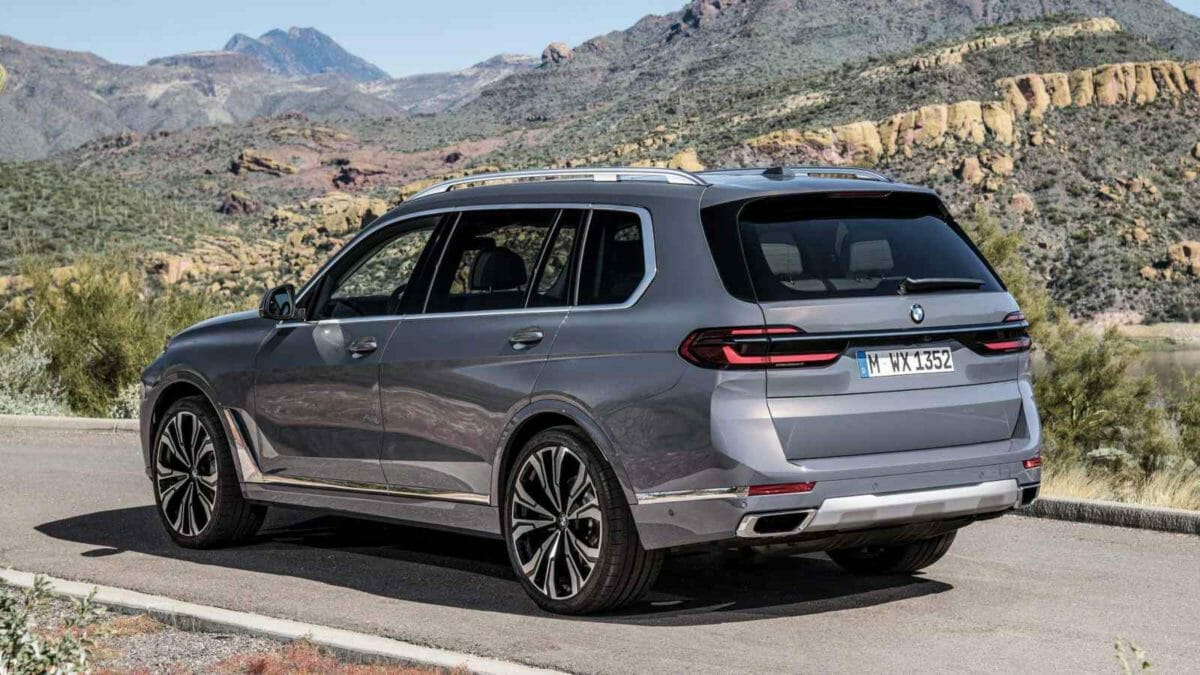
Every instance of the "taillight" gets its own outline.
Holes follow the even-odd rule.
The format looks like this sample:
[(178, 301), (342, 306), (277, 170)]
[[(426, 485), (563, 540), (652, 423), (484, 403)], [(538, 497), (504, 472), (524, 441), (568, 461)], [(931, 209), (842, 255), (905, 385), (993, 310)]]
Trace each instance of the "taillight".
[(1016, 353), (1027, 351), (1032, 347), (1032, 341), (1027, 331), (1028, 326), (1025, 315), (1019, 310), (1006, 315), (1002, 321), (1003, 324), (1014, 324), (1012, 328), (1008, 328), (975, 334), (969, 341), (971, 346), (976, 352), (986, 355), (994, 355)]
[(800, 329), (790, 326), (709, 328), (695, 331), (686, 337), (679, 348), (680, 355), (690, 362), (701, 367), (721, 369), (748, 369), (782, 367), (814, 367), (832, 364), (840, 358), (846, 347), (846, 341), (810, 340), (800, 339), (805, 334)]
[(749, 486), (747, 493), (748, 496), (760, 496), (786, 494), (795, 494), (811, 492), (815, 486), (816, 482), (800, 482), (796, 483), (774, 484)]
[(1025, 469), (1029, 469), (1040, 468), (1042, 465), (1042, 456), (1035, 456), (1037, 457), (1030, 458), (1023, 461), (1023, 465)]

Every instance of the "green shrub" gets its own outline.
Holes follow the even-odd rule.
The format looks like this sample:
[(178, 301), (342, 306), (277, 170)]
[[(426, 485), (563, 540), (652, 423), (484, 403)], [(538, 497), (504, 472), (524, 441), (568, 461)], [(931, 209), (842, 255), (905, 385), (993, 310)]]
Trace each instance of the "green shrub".
[[(0, 414), (39, 415), (69, 415), (70, 411), (62, 386), (49, 370), (50, 358), (47, 347), (49, 336), (35, 320), (20, 330), (8, 340), (0, 340), (0, 345), (7, 341), (7, 346), (0, 346)], [(8, 337), (0, 334), (0, 338)]]
[(61, 386), (66, 402), (76, 415), (105, 416), (112, 412), (119, 396), (137, 385), (140, 373), (160, 352), (167, 337), (189, 325), (220, 312), (220, 307), (204, 296), (169, 289), (153, 293), (143, 288), (143, 279), (128, 272), (128, 263), (115, 258), (101, 258), (81, 262), (75, 265), (69, 278), (56, 280), (44, 269), (30, 269), (25, 273), (33, 286), (23, 309), (14, 321), (22, 330), (36, 321), (45, 334), (46, 372)]
[(1115, 470), (1154, 471), (1163, 457), (1175, 450), (1166, 432), (1164, 409), (1159, 405), (1153, 379), (1130, 375), (1130, 367), (1142, 354), (1134, 343), (1111, 330), (1098, 335), (1073, 322), (1062, 309), (1053, 305), (1044, 286), (1033, 278), (1022, 256), (1020, 236), (1003, 230), (981, 205), (963, 226), (997, 270), (1029, 319), (1036, 350), (1035, 357), (1042, 360), (1033, 383), (1043, 426), (1043, 451), (1049, 463), (1077, 464), (1086, 463)]
[(33, 586), (22, 591), (0, 585), (0, 673), (19, 675), (59, 674), (88, 672), (92, 642), (81, 629), (94, 618), (96, 613), (91, 597), (77, 603), (75, 613), (67, 618), (55, 632), (42, 631), (37, 624), (36, 615), (50, 600), (49, 582), (41, 576), (35, 578)]

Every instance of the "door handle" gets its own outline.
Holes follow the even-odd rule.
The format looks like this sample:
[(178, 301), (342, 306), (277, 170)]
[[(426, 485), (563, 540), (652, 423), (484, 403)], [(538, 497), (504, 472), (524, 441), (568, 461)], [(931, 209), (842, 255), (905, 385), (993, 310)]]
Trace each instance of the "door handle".
[(541, 342), (544, 338), (544, 333), (539, 327), (530, 327), (521, 329), (512, 334), (508, 339), (512, 348), (519, 351), (531, 348)]
[(346, 349), (351, 353), (353, 357), (358, 358), (368, 355), (376, 351), (378, 347), (377, 342), (375, 337), (363, 337), (353, 341)]

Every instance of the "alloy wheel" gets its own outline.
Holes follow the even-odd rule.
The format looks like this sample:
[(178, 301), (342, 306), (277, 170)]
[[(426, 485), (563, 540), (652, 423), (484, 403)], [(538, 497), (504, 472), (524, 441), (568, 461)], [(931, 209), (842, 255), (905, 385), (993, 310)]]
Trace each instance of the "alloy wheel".
[(590, 577), (599, 560), (602, 541), (603, 518), (594, 483), (586, 465), (578, 455), (564, 445), (542, 447), (531, 454), (518, 469), (509, 516), (509, 535), (517, 556), (521, 571), (533, 586), (550, 599), (565, 600), (577, 595)]
[(211, 522), (216, 505), (218, 481), (218, 463), (213, 439), (195, 414), (181, 410), (167, 422), (160, 433), (156, 447), (155, 478), (161, 508), (169, 525), (176, 533), (188, 537), (198, 536)]

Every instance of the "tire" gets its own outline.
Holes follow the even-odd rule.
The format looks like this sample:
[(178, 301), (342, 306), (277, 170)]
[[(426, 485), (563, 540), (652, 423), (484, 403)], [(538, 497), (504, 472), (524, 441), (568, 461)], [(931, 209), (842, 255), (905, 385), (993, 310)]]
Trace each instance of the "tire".
[[(636, 601), (651, 587), (661, 568), (664, 552), (644, 550), (639, 540), (633, 518), (615, 474), (588, 437), (575, 427), (555, 427), (536, 434), (520, 451), (506, 480), (501, 516), (502, 530), (513, 569), (525, 590), (542, 609), (561, 614), (587, 614), (618, 608)], [(542, 487), (557, 478), (558, 500)], [(557, 506), (565, 499), (565, 509)]]
[(198, 549), (219, 548), (246, 540), (256, 532), (265, 517), (266, 507), (249, 503), (243, 499), (228, 440), (220, 421), (205, 399), (198, 397), (187, 397), (175, 402), (162, 417), (155, 432), (151, 456), (156, 510), (169, 536), (180, 546)]
[(829, 557), (846, 571), (860, 575), (884, 575), (911, 574), (932, 565), (945, 555), (954, 541), (957, 532), (953, 531), (935, 537), (906, 544), (890, 545), (871, 545), (853, 548), (827, 551)]

